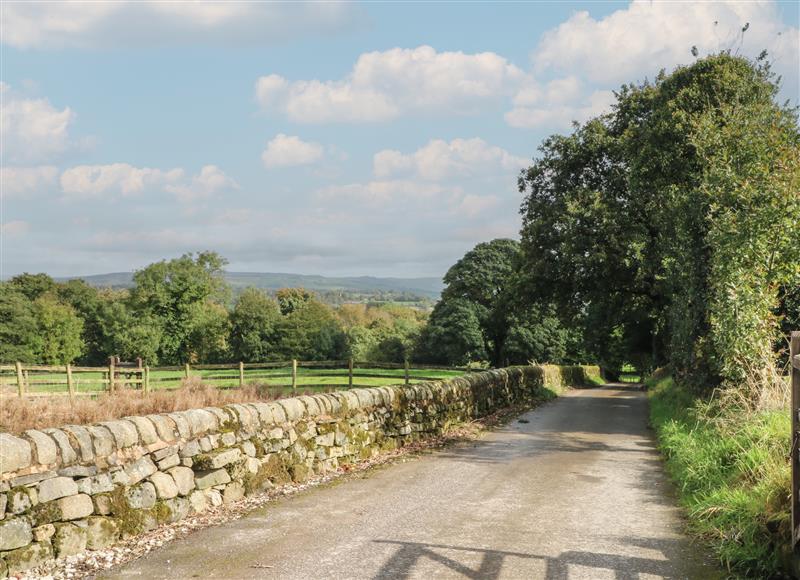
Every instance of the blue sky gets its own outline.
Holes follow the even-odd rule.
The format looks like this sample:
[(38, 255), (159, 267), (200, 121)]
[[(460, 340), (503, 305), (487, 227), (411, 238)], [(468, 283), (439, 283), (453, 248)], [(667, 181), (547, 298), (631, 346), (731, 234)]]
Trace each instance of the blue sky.
[[(690, 48), (696, 44), (703, 54), (730, 47), (752, 57), (766, 47), (785, 80), (782, 97), (798, 103), (798, 10), (795, 2), (394, 3), (22, 2), (2, 3), (2, 277), (25, 271), (67, 275), (133, 270), (153, 261), (207, 248), (221, 252), (238, 271), (277, 271), (331, 275), (439, 276), (475, 243), (498, 237), (516, 237), (519, 225), (516, 178), (544, 137), (606, 110), (615, 87), (691, 61)], [(747, 21), (751, 26), (742, 39), (739, 31)]]

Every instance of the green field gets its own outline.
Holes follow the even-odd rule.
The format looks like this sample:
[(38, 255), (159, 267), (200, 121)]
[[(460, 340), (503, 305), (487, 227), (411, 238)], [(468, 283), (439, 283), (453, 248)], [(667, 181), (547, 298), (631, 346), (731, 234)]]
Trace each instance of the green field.
[[(348, 368), (311, 368), (297, 367), (297, 387), (306, 390), (329, 390), (333, 388), (348, 388)], [(367, 368), (353, 368), (353, 387), (368, 387), (403, 384), (405, 379), (405, 369)], [(292, 388), (291, 366), (275, 368), (248, 368), (244, 370), (244, 383)], [(48, 372), (29, 372), (25, 392), (31, 394), (60, 393), (67, 394), (66, 373)], [(239, 386), (239, 369), (190, 369), (189, 377), (198, 377), (201, 381), (218, 387), (227, 388)], [(185, 370), (154, 370), (150, 371), (150, 390), (176, 389), (180, 387), (185, 377)], [(77, 371), (72, 374), (76, 393), (98, 393), (106, 390), (106, 385), (98, 382), (88, 382), (103, 379), (103, 373), (99, 371)], [(409, 383), (415, 383), (430, 380), (448, 379), (465, 374), (460, 370), (424, 369), (410, 368), (409, 373)], [(5, 394), (17, 393), (17, 382), (15, 373), (5, 371), (0, 377), (0, 386)], [(117, 379), (118, 384), (125, 384), (125, 378), (121, 375)], [(127, 384), (133, 388), (140, 388), (139, 384)]]

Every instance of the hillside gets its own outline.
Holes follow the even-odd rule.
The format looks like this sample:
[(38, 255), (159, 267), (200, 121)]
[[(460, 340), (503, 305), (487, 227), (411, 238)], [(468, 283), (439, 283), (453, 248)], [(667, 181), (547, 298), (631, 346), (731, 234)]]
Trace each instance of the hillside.
[[(251, 286), (267, 290), (274, 290), (287, 287), (301, 287), (320, 292), (343, 292), (370, 294), (377, 293), (406, 293), (437, 300), (443, 287), (441, 279), (433, 277), (419, 278), (385, 278), (368, 276), (352, 277), (329, 277), (318, 275), (310, 275), (282, 273), (226, 272), (225, 277), (228, 283), (235, 289)], [(131, 272), (118, 272), (77, 277), (96, 287), (128, 288), (133, 285)]]

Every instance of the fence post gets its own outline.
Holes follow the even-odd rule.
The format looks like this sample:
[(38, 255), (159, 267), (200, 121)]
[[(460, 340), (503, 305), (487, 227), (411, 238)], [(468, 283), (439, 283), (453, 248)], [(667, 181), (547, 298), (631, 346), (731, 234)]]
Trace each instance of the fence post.
[(800, 358), (800, 332), (794, 330), (791, 334), (789, 366), (791, 373), (791, 417), (792, 429), (791, 462), (792, 491), (791, 502), (792, 530), (792, 544), (794, 559), (797, 566), (799, 556), (797, 548), (797, 544), (800, 539), (800, 490), (800, 454), (798, 447), (800, 440), (800, 418), (798, 412), (800, 405)]
[(70, 403), (71, 406), (74, 405), (75, 390), (73, 382), (72, 373), (72, 368), (70, 364), (67, 364), (66, 367), (67, 383), (69, 395)]
[(244, 364), (241, 360), (239, 363), (239, 386), (240, 388), (244, 386)]
[(22, 363), (17, 360), (16, 365), (17, 382), (18, 388), (18, 395), (20, 398), (23, 397), (24, 391), (24, 377), (22, 367)]
[(297, 388), (297, 361), (296, 359), (292, 359), (292, 388), (293, 390)]
[(150, 378), (150, 370), (149, 366), (145, 366), (143, 373), (143, 391), (145, 395), (148, 395), (150, 390), (150, 386), (149, 382)]
[(109, 392), (113, 393), (116, 387), (115, 382), (115, 359), (113, 356), (109, 358), (109, 366), (108, 370), (109, 374)]
[(409, 384), (409, 362), (407, 357), (404, 361), (404, 373), (405, 385), (408, 386)]
[(352, 388), (353, 386), (353, 371), (354, 365), (353, 358), (349, 358), (348, 363), (348, 388)]
[(188, 362), (186, 363), (185, 364), (185, 370), (184, 368), (185, 379), (188, 379), (190, 376), (190, 366)]

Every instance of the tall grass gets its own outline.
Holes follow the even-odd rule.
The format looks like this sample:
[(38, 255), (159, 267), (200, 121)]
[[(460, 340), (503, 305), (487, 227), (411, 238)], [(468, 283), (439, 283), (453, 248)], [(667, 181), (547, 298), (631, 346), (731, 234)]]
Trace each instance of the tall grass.
[(718, 400), (696, 397), (685, 387), (674, 382), (671, 377), (657, 376), (648, 381), (651, 422), (656, 431), (669, 473), (679, 487), (682, 502), (687, 509), (692, 530), (706, 540), (724, 565), (737, 574), (759, 578), (781, 578), (788, 571), (791, 534), (790, 507), (790, 466), (789, 462), (791, 421), (788, 409), (750, 409), (726, 406)]
[(263, 385), (252, 384), (236, 389), (221, 389), (201, 382), (200, 378), (192, 377), (183, 381), (181, 388), (168, 391), (156, 391), (145, 396), (138, 390), (120, 389), (113, 394), (105, 393), (96, 399), (78, 398), (72, 406), (65, 397), (44, 397), (33, 399), (5, 397), (0, 402), (0, 431), (20, 433), (28, 429), (40, 429), (50, 427), (58, 427), (69, 424), (87, 424), (129, 416), (168, 412), (237, 403), (273, 400), (282, 397), (285, 393), (290, 396), (320, 393), (319, 388), (313, 391), (284, 389)]

